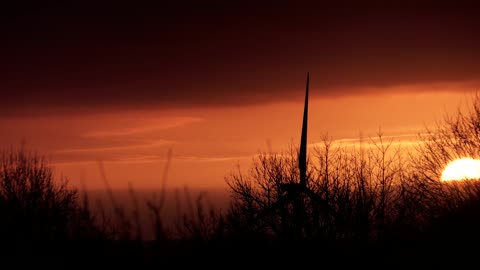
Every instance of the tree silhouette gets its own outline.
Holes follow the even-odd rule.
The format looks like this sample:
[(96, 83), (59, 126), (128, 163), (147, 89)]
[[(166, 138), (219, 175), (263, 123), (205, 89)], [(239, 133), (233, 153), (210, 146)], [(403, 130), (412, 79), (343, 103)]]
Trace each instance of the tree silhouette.
[(447, 164), (459, 158), (467, 158), (480, 159), (480, 97), (478, 93), (473, 96), (467, 109), (458, 108), (457, 112), (452, 115), (445, 115), (442, 121), (432, 128), (426, 128), (426, 132), (420, 136), (420, 143), (412, 156), (412, 162), (414, 174), (411, 178), (411, 189), (418, 205), (418, 211), (423, 211), (430, 220), (428, 229), (437, 239), (461, 241), (477, 241), (480, 237), (478, 230), (473, 228), (480, 221), (480, 181), (476, 180), (465, 180), (444, 182), (440, 180), (443, 171)]
[[(276, 237), (317, 238), (332, 240), (345, 239), (354, 239), (366, 241), (374, 237), (378, 237), (387, 231), (387, 227), (398, 221), (407, 212), (399, 213), (398, 209), (407, 209), (400, 204), (406, 202), (403, 182), (407, 174), (400, 149), (393, 149), (392, 142), (385, 142), (381, 133), (367, 144), (360, 144), (358, 149), (334, 144), (328, 136), (323, 137), (323, 145), (317, 149), (315, 156), (307, 158), (307, 147), (306, 140), (308, 105), (309, 76), (307, 74), (307, 83), (300, 149), (296, 151), (292, 148), (289, 153), (274, 154), (265, 152), (257, 157), (249, 176), (234, 174), (227, 178), (227, 182), (235, 197), (231, 215), (237, 219), (233, 224), (243, 224), (243, 230), (258, 232)], [(318, 163), (312, 163), (312, 159)]]
[(29, 152), (23, 146), (17, 150), (4, 151), (0, 157), (0, 212), (0, 237), (4, 240), (56, 240), (80, 238), (91, 238), (98, 239), (102, 232), (94, 225), (93, 217), (87, 207), (82, 207), (78, 200), (78, 194), (76, 189), (68, 187), (66, 179), (60, 182), (54, 180), (53, 173), (45, 158)]

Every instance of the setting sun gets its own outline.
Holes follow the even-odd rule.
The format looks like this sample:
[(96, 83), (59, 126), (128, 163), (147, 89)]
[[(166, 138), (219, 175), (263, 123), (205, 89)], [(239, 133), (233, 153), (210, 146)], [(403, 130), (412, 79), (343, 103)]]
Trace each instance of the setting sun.
[(443, 181), (463, 180), (472, 179), (480, 179), (480, 160), (468, 158), (463, 158), (459, 159), (453, 161), (447, 165), (442, 174), (441, 179)]

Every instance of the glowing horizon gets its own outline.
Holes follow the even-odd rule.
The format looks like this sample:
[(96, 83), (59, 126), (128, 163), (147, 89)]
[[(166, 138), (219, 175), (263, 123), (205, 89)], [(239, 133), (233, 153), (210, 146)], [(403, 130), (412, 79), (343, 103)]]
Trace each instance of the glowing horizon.
[[(125, 187), (130, 183), (139, 188), (159, 187), (167, 148), (173, 148), (173, 159), (169, 174), (168, 186), (180, 187), (186, 185), (193, 187), (225, 187), (224, 177), (239, 167), (247, 171), (254, 156), (264, 150), (281, 151), (288, 150), (289, 146), (298, 144), (303, 106), (302, 101), (293, 101), (240, 107), (210, 108), (168, 111), (162, 110), (147, 110), (135, 112), (113, 111), (107, 114), (67, 115), (54, 115), (38, 117), (0, 118), (1, 125), (10, 127), (8, 131), (0, 134), (2, 148), (19, 145), (21, 137), (25, 139), (28, 147), (50, 158), (57, 174), (67, 176), (76, 187), (85, 184), (90, 188), (102, 187), (102, 182), (98, 169), (98, 161), (103, 161), (112, 186), (120, 188)], [(403, 92), (387, 95), (365, 95), (323, 98), (311, 98), (310, 103), (310, 118), (308, 139), (309, 147), (315, 147), (321, 140), (321, 135), (327, 132), (338, 145), (359, 144), (360, 133), (364, 139), (375, 137), (380, 127), (386, 139), (394, 139), (409, 146), (416, 143), (415, 134), (423, 133), (425, 125), (429, 125), (442, 118), (444, 112), (454, 113), (465, 98), (465, 93), (449, 92), (446, 86), (442, 92)], [(304, 87), (301, 81), (298, 88)]]

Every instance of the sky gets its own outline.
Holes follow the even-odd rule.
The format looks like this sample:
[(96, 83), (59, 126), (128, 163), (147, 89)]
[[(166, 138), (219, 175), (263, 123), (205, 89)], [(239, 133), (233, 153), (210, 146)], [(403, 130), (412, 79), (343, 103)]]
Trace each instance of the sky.
[(309, 142), (313, 144), (326, 132), (336, 139), (358, 138), (359, 134), (372, 135), (381, 128), (387, 136), (413, 136), (465, 102), (480, 86), (480, 21), (475, 3), (459, 2), (391, 2), (387, 3), (338, 1), (334, 4), (320, 1), (165, 1), (152, 4), (84, 1), (64, 3), (48, 1), (48, 3), (18, 3), (2, 8), (0, 28), (2, 39), (0, 55), (0, 148), (18, 147), (23, 140), (29, 147), (50, 158), (57, 174), (65, 176), (74, 184), (95, 188), (104, 186), (99, 171), (99, 162), (103, 162), (110, 184), (116, 188), (127, 187), (128, 183), (140, 188), (160, 187), (168, 150), (172, 148), (172, 160), (168, 176), (168, 186), (225, 187), (224, 177), (238, 168), (247, 169), (253, 156), (269, 147), (278, 152), (299, 141), (306, 74), (310, 73), (311, 99), (309, 125)]

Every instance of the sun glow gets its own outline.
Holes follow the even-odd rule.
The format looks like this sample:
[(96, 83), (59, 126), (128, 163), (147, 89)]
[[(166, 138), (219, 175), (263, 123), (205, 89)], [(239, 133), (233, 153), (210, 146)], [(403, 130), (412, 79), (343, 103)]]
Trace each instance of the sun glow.
[(458, 159), (453, 161), (446, 166), (442, 174), (441, 179), (443, 181), (463, 180), (480, 179), (480, 160), (468, 158)]

